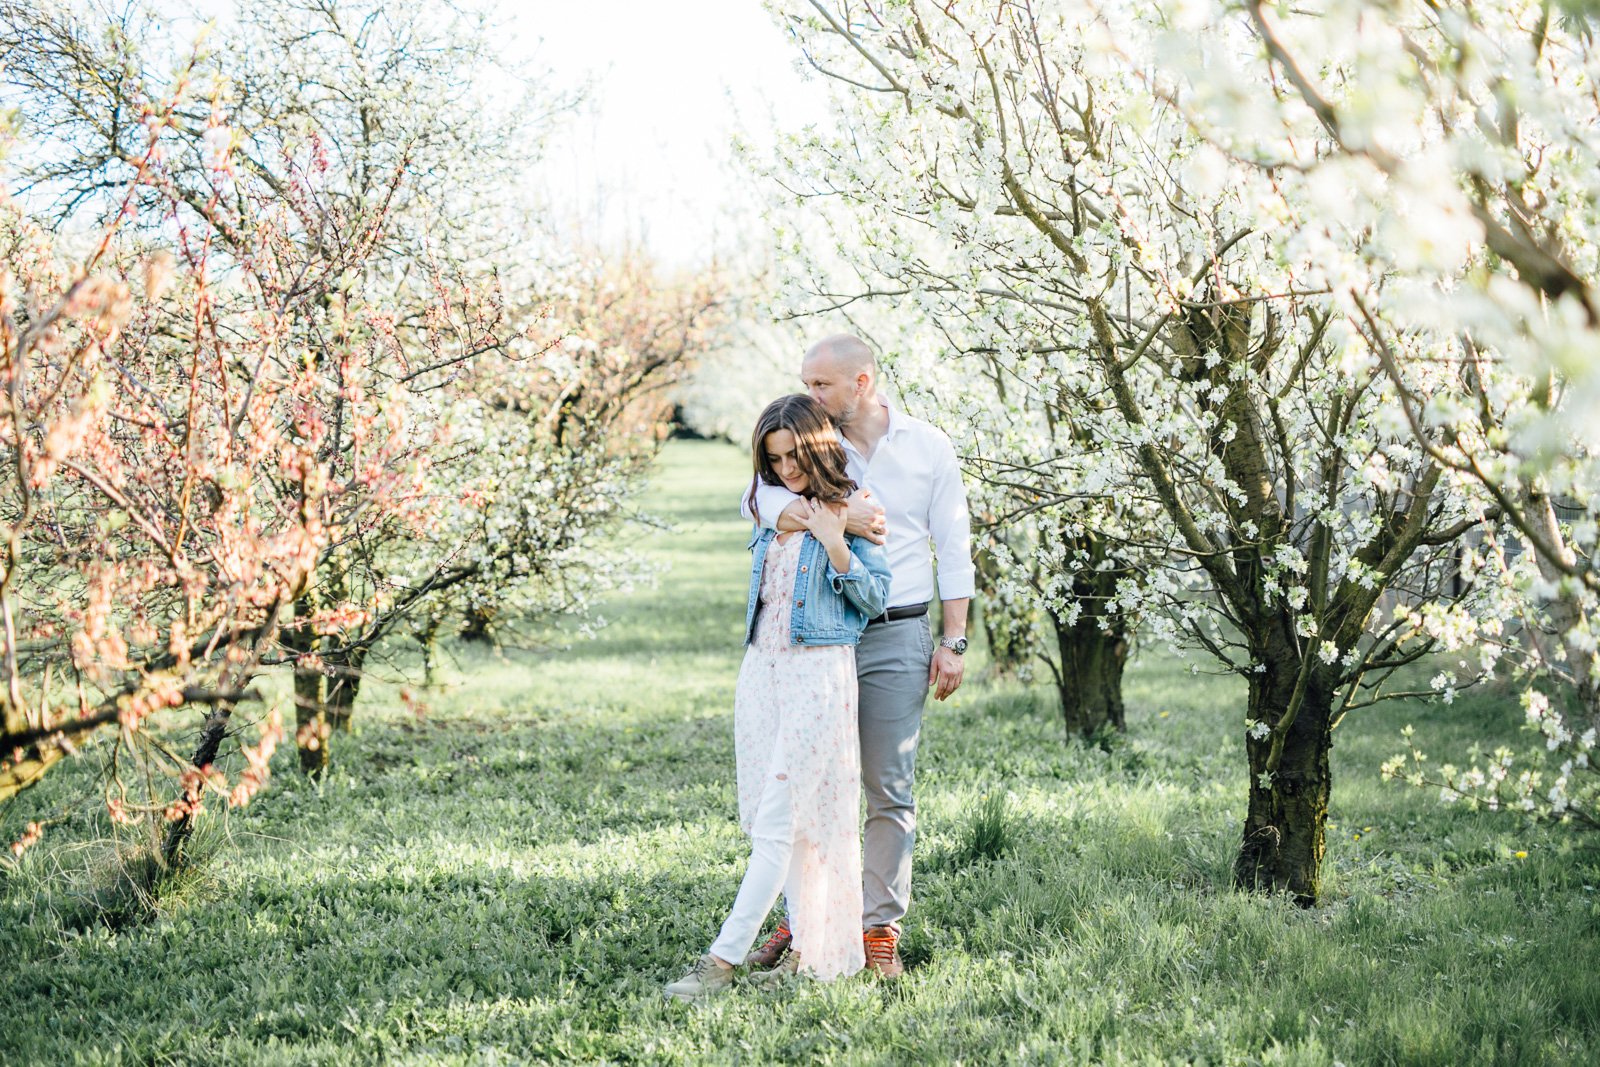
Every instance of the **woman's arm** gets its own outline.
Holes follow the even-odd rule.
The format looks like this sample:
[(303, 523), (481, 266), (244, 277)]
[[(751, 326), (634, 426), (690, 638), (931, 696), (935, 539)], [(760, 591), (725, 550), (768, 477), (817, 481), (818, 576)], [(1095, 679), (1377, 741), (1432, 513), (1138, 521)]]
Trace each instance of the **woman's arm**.
[(821, 505), (807, 499), (808, 512), (802, 519), (810, 532), (827, 551), (829, 559), (828, 576), (834, 591), (852, 602), (870, 618), (881, 614), (885, 608), (889, 581), (886, 551), (867, 538), (845, 534), (845, 507), (841, 505)]
[(828, 553), (831, 566), (836, 570), (849, 571), (851, 554), (847, 544), (845, 531), (847, 510), (844, 504), (823, 504), (809, 497), (800, 501), (801, 513), (796, 517)]
[(830, 562), (829, 577), (833, 589), (852, 603), (870, 619), (882, 614), (886, 607), (890, 580), (890, 575), (885, 549), (865, 538), (852, 537), (849, 542), (850, 559), (848, 568), (841, 570)]
[[(748, 488), (742, 498), (741, 513), (747, 520), (756, 521), (752, 501), (759, 506), (760, 525), (782, 532), (790, 532), (808, 528), (802, 520), (807, 508), (807, 498), (801, 497), (780, 486), (771, 486), (763, 482), (754, 486), (754, 496)], [(886, 512), (867, 489), (858, 489), (847, 500), (845, 531), (848, 535), (864, 537), (878, 544), (886, 543)]]

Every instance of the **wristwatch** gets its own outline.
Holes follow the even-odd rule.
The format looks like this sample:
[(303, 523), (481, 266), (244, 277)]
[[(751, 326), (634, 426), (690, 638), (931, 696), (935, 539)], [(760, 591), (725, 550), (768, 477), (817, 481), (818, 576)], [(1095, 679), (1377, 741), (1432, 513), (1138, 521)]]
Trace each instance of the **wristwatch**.
[(968, 639), (964, 636), (958, 637), (943, 637), (940, 641), (940, 646), (953, 652), (958, 655), (964, 655), (968, 645)]

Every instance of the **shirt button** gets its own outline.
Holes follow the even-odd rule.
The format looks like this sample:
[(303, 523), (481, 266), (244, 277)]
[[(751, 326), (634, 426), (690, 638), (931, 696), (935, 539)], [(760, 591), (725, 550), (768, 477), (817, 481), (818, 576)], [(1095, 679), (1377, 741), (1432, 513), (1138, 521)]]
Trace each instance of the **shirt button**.
[(802, 599), (796, 602), (796, 607), (804, 607), (804, 600)]
[(806, 573), (808, 568), (803, 564), (800, 568), (800, 573)]

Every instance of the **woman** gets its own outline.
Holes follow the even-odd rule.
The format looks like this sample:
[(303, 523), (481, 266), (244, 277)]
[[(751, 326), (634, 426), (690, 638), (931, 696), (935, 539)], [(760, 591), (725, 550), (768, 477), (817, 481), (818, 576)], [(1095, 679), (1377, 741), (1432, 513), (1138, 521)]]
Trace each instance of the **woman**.
[(855, 973), (863, 966), (858, 815), (860, 774), (854, 648), (869, 619), (883, 612), (890, 578), (883, 548), (845, 533), (845, 500), (856, 487), (847, 475), (844, 450), (824, 409), (807, 395), (792, 395), (772, 402), (759, 417), (752, 439), (754, 477), (748, 498), (753, 513), (756, 483), (782, 485), (803, 498), (802, 531), (780, 533), (758, 526), (753, 539), (745, 640), (746, 648), (735, 695), (735, 732), (740, 823), (752, 840), (751, 859), (733, 908), (716, 941), (683, 978), (664, 987), (667, 995), (690, 1000), (728, 987), (736, 963), (743, 961), (780, 891), (786, 895), (793, 939), (791, 952), (777, 973), (799, 971), (824, 980)]

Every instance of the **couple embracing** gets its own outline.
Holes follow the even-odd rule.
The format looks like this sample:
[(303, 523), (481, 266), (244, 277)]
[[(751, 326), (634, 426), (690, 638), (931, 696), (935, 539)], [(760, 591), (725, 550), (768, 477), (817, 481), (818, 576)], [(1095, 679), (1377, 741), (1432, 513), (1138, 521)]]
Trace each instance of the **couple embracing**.
[[(962, 683), (967, 609), (973, 590), (968, 511), (954, 449), (943, 431), (892, 408), (880, 394), (872, 349), (854, 336), (836, 335), (808, 349), (799, 374), (809, 394), (781, 397), (763, 411), (752, 437), (754, 477), (742, 510), (755, 523), (743, 660), (734, 703), (740, 824), (751, 839), (751, 858), (734, 904), (716, 939), (683, 977), (664, 987), (668, 996), (692, 1000), (730, 987), (740, 963), (749, 965), (752, 981), (771, 982), (796, 973), (827, 980), (867, 969), (891, 979), (903, 971), (897, 944), (909, 901), (915, 810), (912, 789), (922, 710), (929, 688), (942, 701)], [(934, 592), (933, 554), (937, 553), (942, 639), (935, 646), (925, 613)], [(780, 893), (787, 912), (760, 949), (750, 950)], [(868, 803), (864, 835), (857, 830), (861, 789)]]

